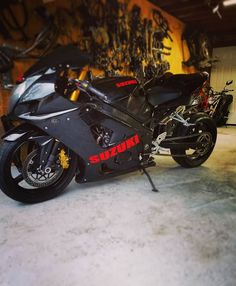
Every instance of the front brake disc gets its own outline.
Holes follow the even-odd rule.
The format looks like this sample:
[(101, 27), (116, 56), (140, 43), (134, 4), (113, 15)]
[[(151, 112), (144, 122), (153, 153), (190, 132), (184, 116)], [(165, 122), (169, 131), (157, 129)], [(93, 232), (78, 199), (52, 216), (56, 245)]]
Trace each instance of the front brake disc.
[(58, 180), (64, 171), (62, 167), (60, 166), (56, 168), (46, 168), (45, 170), (41, 169), (41, 166), (37, 166), (36, 161), (36, 159), (38, 155), (38, 151), (34, 149), (27, 157), (23, 164), (22, 173), (24, 180), (30, 185), (34, 187), (40, 188), (49, 186)]

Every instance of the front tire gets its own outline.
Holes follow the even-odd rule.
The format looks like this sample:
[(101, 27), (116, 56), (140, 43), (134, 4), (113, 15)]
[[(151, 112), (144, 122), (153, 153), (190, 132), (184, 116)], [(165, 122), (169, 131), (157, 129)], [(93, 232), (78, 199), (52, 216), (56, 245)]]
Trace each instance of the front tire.
[[(23, 173), (23, 169), (24, 162), (26, 162), (28, 157), (31, 153), (27, 153), (27, 149), (26, 147), (22, 152), (20, 149), (23, 146), (28, 143), (27, 139), (23, 138), (17, 141), (11, 142), (5, 141), (1, 144), (0, 149), (0, 188), (6, 195), (15, 200), (20, 202), (27, 203), (36, 203), (48, 200), (57, 196), (62, 193), (67, 186), (71, 181), (75, 174), (77, 166), (77, 155), (68, 149), (68, 153), (70, 158), (70, 163), (69, 168), (61, 171), (56, 180), (51, 180), (50, 184), (44, 187), (43, 186), (39, 187), (29, 186), (27, 184), (27, 180), (24, 179)], [(34, 151), (30, 150), (30, 152), (36, 152), (37, 148)], [(25, 154), (19, 156), (20, 152)], [(16, 165), (16, 157), (18, 162)], [(19, 162), (22, 157), (24, 158)]]
[(202, 140), (203, 147), (195, 150), (189, 155), (186, 150), (180, 149), (171, 149), (171, 153), (172, 157), (177, 163), (183, 167), (188, 168), (192, 168), (197, 167), (201, 165), (208, 159), (212, 152), (214, 148), (217, 136), (217, 131), (216, 126), (212, 119), (208, 115), (204, 113), (197, 113), (191, 118), (190, 122), (195, 124), (195, 127), (190, 127), (186, 130), (181, 124), (176, 131), (175, 136), (185, 136), (198, 133), (203, 135), (198, 137)]

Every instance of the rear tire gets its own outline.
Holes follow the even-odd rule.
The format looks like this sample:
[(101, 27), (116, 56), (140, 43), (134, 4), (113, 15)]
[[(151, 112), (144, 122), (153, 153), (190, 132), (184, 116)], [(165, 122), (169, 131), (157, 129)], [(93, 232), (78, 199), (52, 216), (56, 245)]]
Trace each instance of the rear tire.
[[(213, 151), (217, 136), (217, 131), (216, 126), (212, 119), (208, 115), (204, 113), (197, 113), (191, 118), (190, 122), (196, 124), (196, 127), (190, 127), (186, 130), (182, 125), (179, 125), (174, 136), (185, 136), (193, 134), (205, 132), (206, 134), (205, 142), (203, 141), (204, 146), (202, 149), (196, 150), (194, 152), (191, 156), (186, 153), (186, 150), (180, 149), (171, 149), (172, 158), (181, 166), (187, 168), (192, 168), (197, 167), (203, 164), (209, 157)], [(180, 156), (185, 156), (183, 157), (175, 157), (175, 155)], [(203, 138), (204, 141), (204, 135)]]
[[(23, 172), (19, 172), (20, 168), (14, 164), (14, 155), (20, 147), (24, 144), (28, 142), (26, 138), (17, 141), (11, 142), (5, 141), (1, 144), (0, 149), (0, 188), (6, 195), (15, 200), (20, 202), (27, 203), (36, 203), (48, 200), (57, 196), (62, 193), (67, 186), (73, 178), (75, 174), (77, 166), (77, 158), (76, 154), (68, 150), (70, 159), (70, 165), (68, 169), (63, 169), (63, 170), (57, 180), (52, 182), (51, 184), (45, 187), (43, 187), (33, 188), (35, 187), (27, 188), (24, 185), (20, 187), (20, 183), (25, 180), (20, 178)], [(12, 168), (16, 168), (18, 173), (19, 171), (18, 179), (15, 178), (16, 176), (12, 174)], [(22, 180), (18, 183), (19, 178)]]

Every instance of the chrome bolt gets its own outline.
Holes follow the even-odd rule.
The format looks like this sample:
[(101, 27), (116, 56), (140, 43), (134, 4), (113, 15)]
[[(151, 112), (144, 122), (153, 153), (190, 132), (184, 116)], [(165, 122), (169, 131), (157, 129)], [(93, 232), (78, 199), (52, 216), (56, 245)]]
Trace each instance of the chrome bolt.
[(45, 170), (46, 175), (47, 174), (51, 173), (51, 168), (49, 167), (48, 166)]
[(145, 151), (149, 149), (149, 145), (147, 144), (145, 144), (144, 149)]

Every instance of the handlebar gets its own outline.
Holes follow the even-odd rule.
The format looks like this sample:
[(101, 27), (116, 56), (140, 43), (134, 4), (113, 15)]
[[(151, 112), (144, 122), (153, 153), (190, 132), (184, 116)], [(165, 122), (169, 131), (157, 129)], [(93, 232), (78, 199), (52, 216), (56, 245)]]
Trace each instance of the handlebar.
[(212, 95), (220, 95), (224, 93), (233, 92), (234, 90), (233, 89), (231, 90), (224, 89), (221, 91), (214, 91), (212, 87), (210, 91)]
[(104, 101), (107, 101), (107, 96), (103, 93), (92, 86), (88, 81), (75, 79), (73, 80), (75, 83), (77, 88), (82, 91), (89, 92), (90, 92), (95, 95), (100, 99)]

